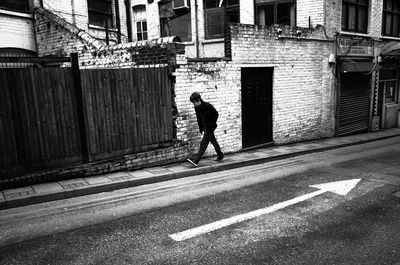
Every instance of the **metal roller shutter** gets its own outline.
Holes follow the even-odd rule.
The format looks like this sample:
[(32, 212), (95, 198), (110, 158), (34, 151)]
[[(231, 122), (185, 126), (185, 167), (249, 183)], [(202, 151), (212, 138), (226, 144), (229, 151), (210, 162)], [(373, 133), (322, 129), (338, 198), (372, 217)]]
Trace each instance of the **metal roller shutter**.
[(343, 73), (342, 78), (339, 105), (339, 113), (338, 136), (342, 136), (360, 132), (368, 131), (369, 125), (370, 92), (370, 79), (371, 75), (364, 75), (358, 72), (353, 73)]

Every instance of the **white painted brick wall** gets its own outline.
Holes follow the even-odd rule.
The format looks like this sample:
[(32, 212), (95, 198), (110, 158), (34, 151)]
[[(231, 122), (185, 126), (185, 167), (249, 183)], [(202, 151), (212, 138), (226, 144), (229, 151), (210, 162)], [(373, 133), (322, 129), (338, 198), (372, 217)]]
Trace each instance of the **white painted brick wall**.
[[(240, 136), (240, 120), (238, 114), (240, 110), (240, 106), (239, 102), (240, 98), (239, 90), (237, 89), (238, 77), (230, 65), (223, 61), (206, 63), (188, 63), (183, 60), (181, 67), (176, 70), (176, 83), (175, 87), (176, 97), (176, 102), (180, 115), (177, 122), (178, 130), (178, 139), (189, 143), (189, 147), (193, 154), (197, 152), (202, 135), (200, 134), (194, 110), (193, 105), (189, 100), (190, 95), (195, 91), (200, 93), (204, 101), (211, 102), (219, 113), (218, 127), (215, 132), (216, 137), (224, 152), (233, 152), (241, 149)], [(215, 155), (214, 147), (210, 144), (205, 155)]]
[(309, 20), (310, 18), (311, 27), (314, 27), (319, 24), (324, 26), (324, 0), (297, 0), (296, 7), (297, 7), (296, 14), (296, 22), (297, 26), (302, 27), (309, 27)]
[[(252, 34), (250, 30), (244, 29), (240, 31), (239, 38), (235, 38), (232, 42), (233, 63), (244, 65), (260, 64), (274, 67), (273, 88), (273, 140), (277, 143), (283, 143), (307, 140), (333, 136), (334, 130), (334, 108), (335, 104), (334, 89), (334, 78), (332, 69), (328, 63), (329, 53), (333, 52), (333, 42), (325, 42), (290, 39), (277, 40), (272, 37), (264, 37), (268, 34)], [(310, 35), (310, 39), (317, 36)], [(240, 71), (236, 74), (240, 76)]]
[(53, 12), (67, 21), (75, 25), (80, 29), (87, 30), (88, 26), (88, 17), (87, 4), (87, 0), (62, 1), (58, 0), (43, 0), (43, 7), (48, 10)]

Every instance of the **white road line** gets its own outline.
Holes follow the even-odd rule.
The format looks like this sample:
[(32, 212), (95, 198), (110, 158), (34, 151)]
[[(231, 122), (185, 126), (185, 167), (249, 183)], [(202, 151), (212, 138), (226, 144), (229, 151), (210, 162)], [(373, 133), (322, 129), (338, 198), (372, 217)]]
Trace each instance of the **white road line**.
[(296, 198), (279, 203), (272, 206), (257, 210), (244, 214), (239, 215), (225, 219), (201, 226), (194, 228), (181, 232), (169, 235), (173, 240), (177, 241), (181, 241), (214, 231), (231, 225), (255, 218), (284, 208), (312, 198), (319, 195), (329, 191), (342, 195), (345, 195), (354, 188), (361, 179), (354, 179), (352, 180), (348, 180), (316, 185), (310, 186), (312, 187), (319, 188), (320, 190), (297, 197)]

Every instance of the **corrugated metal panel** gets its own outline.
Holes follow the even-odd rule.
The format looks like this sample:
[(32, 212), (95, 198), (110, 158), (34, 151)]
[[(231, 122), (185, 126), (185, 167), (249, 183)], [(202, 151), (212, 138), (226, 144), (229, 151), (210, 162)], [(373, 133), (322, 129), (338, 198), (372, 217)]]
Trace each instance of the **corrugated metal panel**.
[(371, 75), (364, 75), (361, 73), (343, 73), (342, 78), (339, 105), (339, 118), (338, 135), (341, 136), (361, 132), (368, 131), (369, 125), (370, 91), (370, 79)]

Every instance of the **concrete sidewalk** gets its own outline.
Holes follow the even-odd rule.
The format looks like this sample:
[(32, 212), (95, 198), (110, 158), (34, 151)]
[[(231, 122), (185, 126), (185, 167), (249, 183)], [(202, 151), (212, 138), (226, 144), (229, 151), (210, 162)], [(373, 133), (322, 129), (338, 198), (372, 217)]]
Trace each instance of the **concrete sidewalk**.
[(212, 159), (202, 159), (199, 167), (194, 168), (188, 163), (179, 163), (133, 171), (116, 173), (68, 180), (29, 186), (21, 188), (11, 189), (0, 191), (0, 210), (55, 200), (125, 188), (190, 176), (207, 173), (231, 169), (290, 157), (303, 154), (322, 151), (384, 139), (395, 137), (400, 137), (400, 128), (393, 129), (350, 136), (326, 139), (293, 144), (263, 148), (251, 151), (241, 152), (227, 155), (222, 162), (217, 162)]

